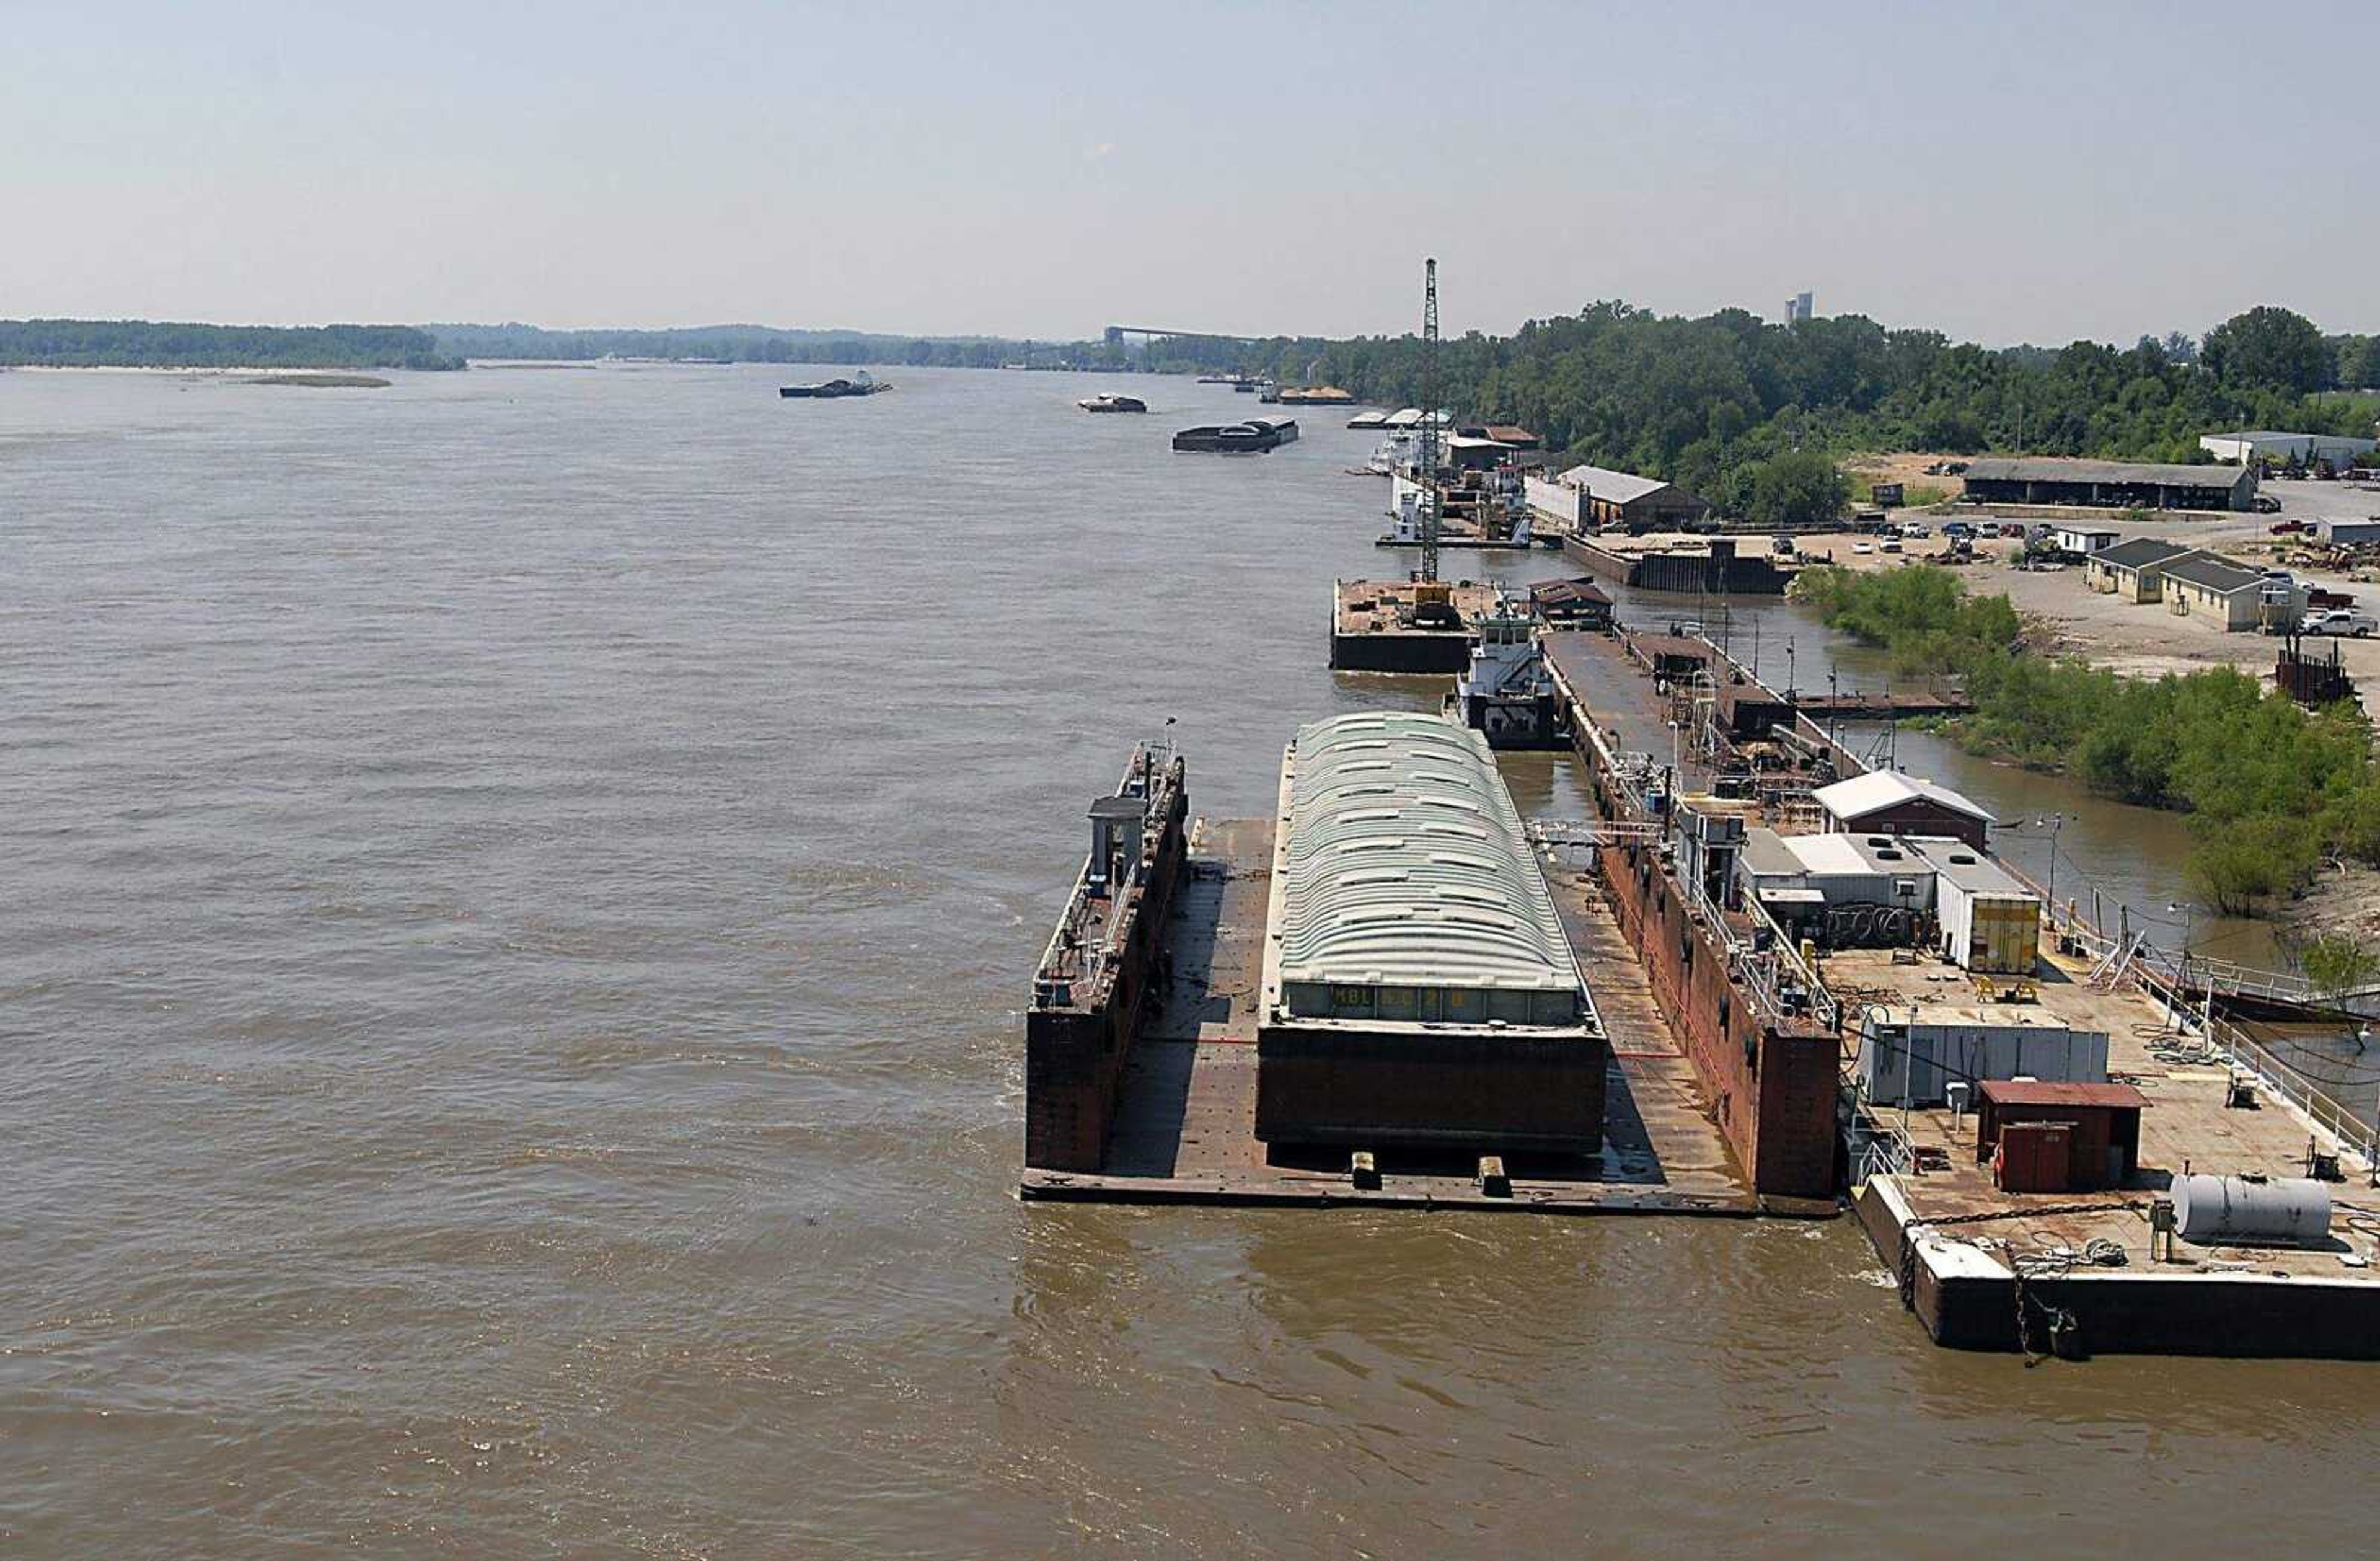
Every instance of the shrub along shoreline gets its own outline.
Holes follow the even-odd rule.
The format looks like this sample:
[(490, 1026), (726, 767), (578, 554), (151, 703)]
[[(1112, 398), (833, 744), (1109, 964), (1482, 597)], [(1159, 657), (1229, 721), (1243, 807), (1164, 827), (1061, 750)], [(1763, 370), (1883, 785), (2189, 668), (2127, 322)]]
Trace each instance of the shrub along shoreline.
[(2373, 760), (2371, 726), (2352, 702), (2312, 712), (2234, 668), (2212, 668), (2150, 679), (2119, 676), (2077, 657), (2042, 655), (2022, 643), (2021, 620), (2006, 596), (1974, 597), (1948, 569), (1915, 566), (1874, 574), (1828, 567), (1803, 571), (1792, 591), (1830, 626), (1888, 652), (1900, 674), (1947, 673), (1961, 677), (1977, 710), (1938, 726), (1968, 751), (2073, 777), (2096, 796), (2184, 813), (2193, 843), (2184, 869), (2191, 889), (2208, 906), (2227, 915), (2259, 915), (2303, 887), (2327, 859), (2380, 866), (2380, 767)]

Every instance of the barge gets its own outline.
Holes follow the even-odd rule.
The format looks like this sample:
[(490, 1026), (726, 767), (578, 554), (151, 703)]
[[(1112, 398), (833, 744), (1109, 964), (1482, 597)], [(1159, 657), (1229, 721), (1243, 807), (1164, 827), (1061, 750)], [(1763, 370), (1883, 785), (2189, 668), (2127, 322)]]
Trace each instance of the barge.
[(1436, 675), (1457, 675), (1467, 667), (1477, 623), (1499, 609), (1500, 594), (1493, 585), (1466, 580), (1428, 582), (1407, 579), (1338, 580), (1333, 587), (1329, 665), (1335, 670)]
[(780, 387), (778, 393), (782, 398), (809, 398), (825, 399), (860, 397), (884, 393), (892, 388), (889, 383), (877, 381), (865, 372), (847, 378), (840, 377), (812, 384), (784, 385)]
[(1797, 571), (1763, 555), (1740, 553), (1733, 538), (1713, 538), (1703, 543), (1635, 548), (1615, 546), (1607, 542), (1571, 533), (1561, 539), (1566, 556), (1597, 575), (1616, 584), (1651, 591), (1705, 594), (1782, 594)]
[(1257, 418), (1234, 423), (1199, 426), (1179, 432), (1172, 437), (1172, 448), (1178, 452), (1223, 453), (1263, 453), (1298, 439), (1298, 428), (1294, 420), (1279, 418)]

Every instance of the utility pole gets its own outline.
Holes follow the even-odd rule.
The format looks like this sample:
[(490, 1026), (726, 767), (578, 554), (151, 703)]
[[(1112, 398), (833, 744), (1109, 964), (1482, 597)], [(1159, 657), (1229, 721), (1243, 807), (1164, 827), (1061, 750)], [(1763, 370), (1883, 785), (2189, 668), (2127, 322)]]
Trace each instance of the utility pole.
[(1436, 262), (1434, 258), (1426, 259), (1426, 281), (1422, 349), (1423, 439), (1418, 471), (1422, 493), (1422, 580), (1433, 582), (1439, 579), (1440, 524), (1438, 477), (1439, 443), (1442, 433), (1437, 420), (1436, 360), (1439, 333)]

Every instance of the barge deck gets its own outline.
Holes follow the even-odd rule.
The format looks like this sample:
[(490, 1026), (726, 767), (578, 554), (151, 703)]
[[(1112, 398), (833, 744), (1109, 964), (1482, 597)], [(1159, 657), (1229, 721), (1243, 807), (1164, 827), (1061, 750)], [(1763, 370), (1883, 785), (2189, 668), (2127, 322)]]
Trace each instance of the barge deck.
[(1416, 582), (1410, 579), (1354, 579), (1334, 582), (1329, 665), (1335, 670), (1452, 676), (1465, 670), (1477, 623), (1497, 609), (1500, 594), (1493, 585), (1465, 580), (1445, 585), (1455, 621), (1442, 626), (1416, 622)]

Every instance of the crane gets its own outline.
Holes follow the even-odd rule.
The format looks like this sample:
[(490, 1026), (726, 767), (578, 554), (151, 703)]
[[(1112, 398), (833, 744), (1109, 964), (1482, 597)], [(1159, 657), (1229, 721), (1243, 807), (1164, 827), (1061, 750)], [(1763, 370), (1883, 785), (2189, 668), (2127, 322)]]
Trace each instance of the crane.
[(1421, 377), (1423, 419), (1417, 475), (1422, 491), (1422, 562), (1418, 579), (1433, 583), (1439, 579), (1440, 519), (1437, 475), (1439, 432), (1437, 426), (1435, 372), (1439, 332), (1436, 262), (1434, 257), (1426, 259), (1426, 273)]

